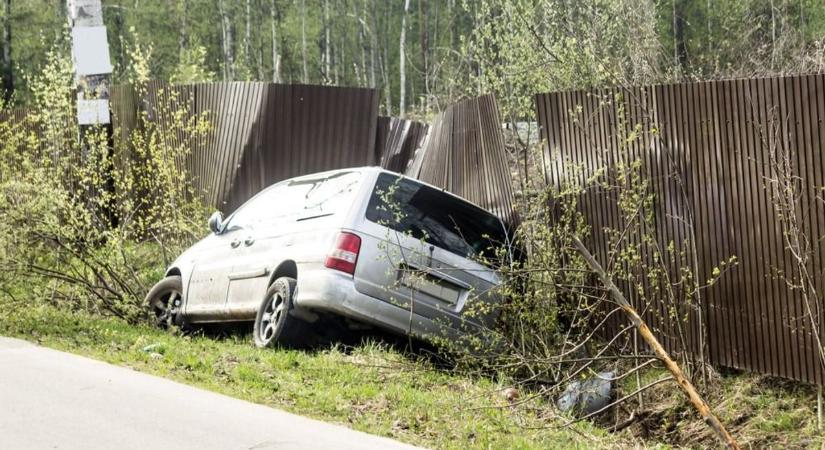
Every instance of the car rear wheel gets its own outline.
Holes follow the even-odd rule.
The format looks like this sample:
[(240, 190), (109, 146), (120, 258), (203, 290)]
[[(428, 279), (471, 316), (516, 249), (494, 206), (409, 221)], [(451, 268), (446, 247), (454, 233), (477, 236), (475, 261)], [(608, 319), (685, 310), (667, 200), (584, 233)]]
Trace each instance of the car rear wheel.
[(154, 286), (149, 292), (146, 297), (145, 302), (150, 312), (150, 316), (157, 326), (164, 328), (168, 328), (174, 325), (181, 325), (182, 289), (182, 281), (180, 276), (170, 276), (163, 279)]
[(309, 344), (311, 333), (308, 324), (289, 313), (293, 308), (293, 296), (297, 280), (287, 277), (280, 277), (269, 288), (258, 310), (253, 329), (254, 340), (257, 347), (276, 347), (297, 348), (304, 347)]

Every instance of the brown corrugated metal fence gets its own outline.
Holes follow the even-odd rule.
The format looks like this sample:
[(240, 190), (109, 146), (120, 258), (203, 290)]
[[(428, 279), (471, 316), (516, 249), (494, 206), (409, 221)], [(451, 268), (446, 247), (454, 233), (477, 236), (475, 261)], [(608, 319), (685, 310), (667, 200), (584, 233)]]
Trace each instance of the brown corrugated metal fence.
[(378, 97), (377, 91), (370, 89), (301, 85), (285, 85), (255, 82), (217, 83), (178, 86), (153, 81), (148, 85), (146, 100), (150, 118), (164, 128), (172, 127), (176, 106), (189, 105), (184, 111), (189, 115), (207, 114), (211, 132), (195, 142), (178, 133), (162, 133), (171, 137), (166, 147), (176, 149), (185, 142), (192, 146), (177, 162), (191, 174), (195, 189), (211, 204), (229, 213), (264, 187), (283, 179), (324, 170), (373, 164), (376, 132)]
[(378, 118), (376, 145), (376, 160), (381, 167), (395, 172), (404, 173), (417, 150), (422, 146), (429, 128), (425, 123), (398, 118), (382, 116)]
[[(798, 173), (803, 227), (813, 246), (810, 269), (816, 273), (819, 292), (825, 292), (825, 204), (821, 201), (825, 179), (825, 75), (719, 81), (620, 89), (537, 94), (537, 111), (546, 145), (544, 162), (547, 181), (556, 186), (575, 173), (580, 180), (602, 167), (615, 167), (617, 162), (640, 157), (654, 197), (655, 236), (659, 246), (665, 250), (671, 240), (677, 249), (695, 234), (700, 280), (710, 279), (715, 266), (735, 255), (740, 262), (704, 293), (709, 358), (712, 363), (821, 384), (825, 381), (806, 308), (797, 290), (790, 290), (779, 273), (791, 274), (796, 270), (783, 243), (782, 227), (774, 211), (766, 180), (775, 175), (770, 163), (771, 144), (789, 153)], [(608, 260), (608, 238), (603, 228), (621, 229), (623, 223), (614, 203), (600, 188), (589, 189), (581, 198), (581, 208), (593, 230), (589, 244), (602, 262)], [(643, 305), (636, 302), (670, 349), (679, 348), (674, 322), (660, 298)], [(697, 314), (689, 314), (688, 347), (697, 352)], [(680, 270), (678, 256), (666, 252), (666, 257), (672, 274)], [(817, 312), (822, 334), (825, 311), (820, 304)]]
[[(287, 178), (337, 168), (376, 165), (432, 183), (475, 202), (511, 222), (515, 220), (510, 179), (497, 105), (492, 95), (474, 98), (450, 106), (436, 118), (432, 127), (424, 123), (392, 117), (378, 117), (378, 90), (371, 89), (245, 82), (173, 85), (160, 81), (151, 81), (139, 92), (129, 85), (112, 86), (110, 94), (116, 158), (121, 164), (129, 160), (131, 131), (140, 125), (139, 115), (143, 113), (161, 132), (165, 151), (171, 152), (177, 167), (191, 177), (194, 191), (209, 204), (228, 213), (264, 187)], [(185, 136), (185, 127), (179, 127), (180, 121), (205, 116), (211, 130), (204, 135)], [(23, 108), (6, 113), (0, 120), (23, 120), (27, 113)]]

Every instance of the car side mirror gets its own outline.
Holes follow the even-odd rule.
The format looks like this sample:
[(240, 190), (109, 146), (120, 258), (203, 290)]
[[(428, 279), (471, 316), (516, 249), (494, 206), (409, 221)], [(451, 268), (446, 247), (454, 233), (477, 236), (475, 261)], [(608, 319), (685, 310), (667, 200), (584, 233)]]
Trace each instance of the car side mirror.
[(208, 220), (208, 225), (210, 230), (215, 234), (220, 234), (223, 228), (223, 214), (219, 211), (215, 211)]

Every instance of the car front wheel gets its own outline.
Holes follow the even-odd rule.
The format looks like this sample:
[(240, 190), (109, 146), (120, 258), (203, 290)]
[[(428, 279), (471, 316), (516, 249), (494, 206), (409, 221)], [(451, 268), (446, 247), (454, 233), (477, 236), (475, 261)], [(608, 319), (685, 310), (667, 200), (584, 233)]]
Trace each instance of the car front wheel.
[(157, 326), (164, 328), (168, 328), (173, 325), (181, 325), (182, 287), (182, 281), (180, 276), (170, 276), (163, 279), (154, 286), (147, 295), (145, 301), (151, 315), (150, 316)]
[(289, 314), (293, 307), (293, 299), (296, 283), (295, 279), (287, 277), (281, 277), (276, 280), (267, 291), (257, 313), (253, 329), (254, 340), (257, 347), (276, 347), (297, 348), (304, 347), (309, 344), (310, 331), (307, 323)]

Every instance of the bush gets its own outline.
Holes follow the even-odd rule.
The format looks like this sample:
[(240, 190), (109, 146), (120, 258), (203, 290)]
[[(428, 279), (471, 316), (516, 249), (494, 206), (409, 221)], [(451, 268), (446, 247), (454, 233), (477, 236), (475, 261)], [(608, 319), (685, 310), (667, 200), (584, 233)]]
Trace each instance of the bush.
[[(188, 114), (188, 105), (179, 103), (174, 95), (163, 96), (167, 101), (158, 108), (168, 108), (174, 121), (172, 126), (162, 128), (150, 121), (146, 112), (139, 112), (136, 126), (126, 133), (114, 129), (114, 136), (128, 135), (128, 139), (109, 142), (110, 131), (103, 126), (80, 129), (75, 122), (71, 97), (73, 82), (70, 64), (60, 51), (53, 51), (44, 70), (30, 80), (35, 103), (25, 120), (0, 124), (0, 137), (4, 137), (0, 153), (0, 213), (4, 219), (0, 226), (0, 263), (5, 269), (0, 281), (5, 301), (48, 302), (67, 307), (114, 315), (134, 322), (143, 317), (141, 302), (152, 283), (162, 276), (159, 269), (170, 262), (168, 255), (175, 255), (205, 233), (206, 207), (192, 191), (188, 174), (174, 163), (189, 151), (189, 143), (209, 130), (205, 118)], [(167, 138), (172, 134), (187, 136), (183, 140)]]

